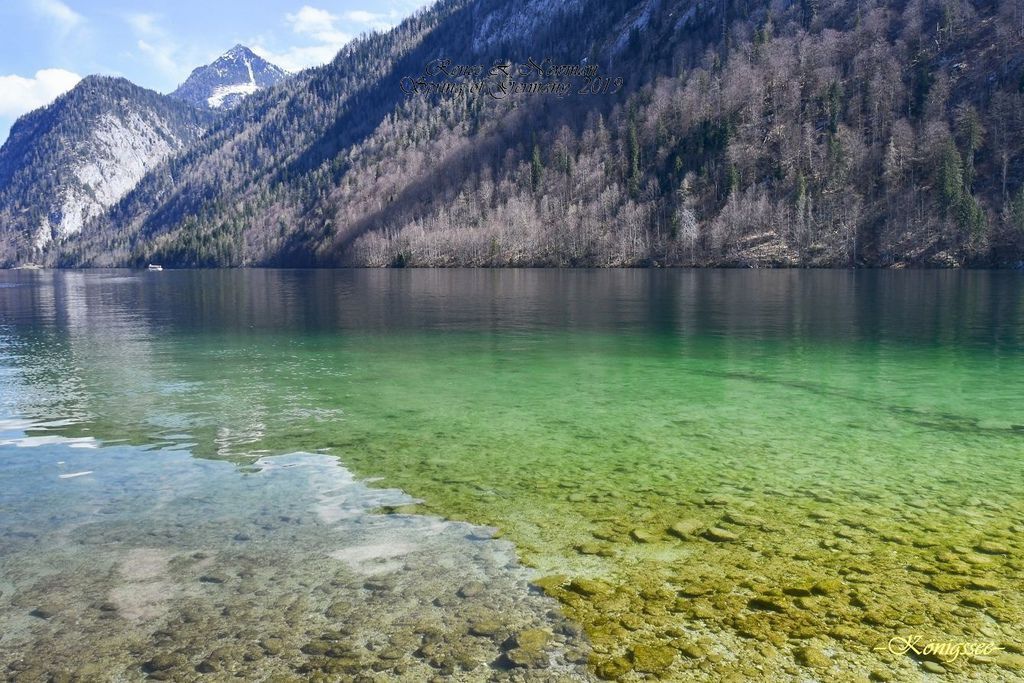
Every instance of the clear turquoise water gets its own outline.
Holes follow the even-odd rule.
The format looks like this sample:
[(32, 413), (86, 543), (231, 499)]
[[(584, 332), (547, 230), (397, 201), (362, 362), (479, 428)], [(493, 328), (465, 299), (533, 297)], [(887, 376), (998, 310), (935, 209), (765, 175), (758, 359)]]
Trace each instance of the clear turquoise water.
[[(299, 452), (331, 454), (358, 476), (422, 500), (414, 510), (395, 500), (381, 506), (496, 527), (591, 642), (590, 676), (853, 680), (875, 674), (911, 680), (940, 665), (948, 675), (998, 681), (1020, 676), (1024, 509), (1024, 389), (1024, 279), (1020, 273), (652, 271), (221, 271), (146, 273), (7, 273), (0, 276), (3, 387), (0, 412), (17, 422), (18, 436), (0, 448), (0, 463), (28, 439), (93, 439), (99, 452), (120, 448), (139, 457), (142, 477), (154, 453), (233, 462), (219, 477), (240, 477), (257, 458)], [(915, 633), (931, 638), (993, 641), (1003, 648), (993, 660), (930, 661), (873, 649), (893, 638)], [(15, 511), (36, 485), (18, 475), (22, 496), (4, 505)], [(41, 453), (68, 445), (46, 444), (30, 450)], [(18, 512), (30, 518), (43, 514), (37, 506)], [(668, 533), (681, 520), (691, 533)], [(247, 503), (231, 514), (244, 522)]]

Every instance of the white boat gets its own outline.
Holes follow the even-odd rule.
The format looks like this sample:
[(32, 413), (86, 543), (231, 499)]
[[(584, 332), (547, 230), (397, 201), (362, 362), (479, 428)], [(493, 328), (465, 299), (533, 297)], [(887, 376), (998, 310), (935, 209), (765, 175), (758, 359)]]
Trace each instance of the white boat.
[(153, 264), (149, 264), (146, 268), (150, 271), (162, 271), (163, 269), (161, 265)]

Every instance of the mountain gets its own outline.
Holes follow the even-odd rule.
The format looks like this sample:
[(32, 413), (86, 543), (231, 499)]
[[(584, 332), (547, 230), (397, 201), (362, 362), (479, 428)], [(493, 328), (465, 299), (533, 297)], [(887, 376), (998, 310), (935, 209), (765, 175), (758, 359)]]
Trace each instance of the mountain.
[(16, 122), (0, 152), (0, 260), (12, 260), (15, 253), (23, 260), (36, 258), (52, 242), (77, 234), (87, 222), (102, 214), (163, 160), (192, 144), (213, 121), (212, 113), (198, 111), (184, 103), (136, 86), (122, 78), (89, 76), (50, 105), (25, 115)]
[(196, 106), (218, 109), (230, 109), (238, 105), (244, 97), (264, 88), (277, 84), (288, 77), (288, 73), (263, 59), (243, 45), (237, 45), (209, 65), (196, 68), (184, 83), (170, 95)]
[[(1012, 266), (1024, 260), (1024, 33), (1017, 4), (952, 0), (611, 0), (527, 0), (515, 6), (499, 0), (442, 0), (387, 32), (366, 35), (344, 47), (332, 62), (247, 97), (195, 143), (146, 177), (77, 238), (50, 250), (48, 262), (66, 265), (127, 265), (154, 261), (177, 266), (295, 265), (542, 266), (723, 265), (740, 266)], [(489, 77), (495, 61), (508, 65)]]

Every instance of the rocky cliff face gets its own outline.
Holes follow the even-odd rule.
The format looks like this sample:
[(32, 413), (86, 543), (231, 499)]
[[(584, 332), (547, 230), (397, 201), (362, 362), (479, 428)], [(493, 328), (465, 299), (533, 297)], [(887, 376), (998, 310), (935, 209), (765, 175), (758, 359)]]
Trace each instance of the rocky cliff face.
[(6, 246), (19, 245), (24, 253), (39, 253), (52, 243), (78, 234), (84, 226), (131, 190), (137, 182), (169, 156), (191, 144), (215, 119), (211, 113), (195, 111), (191, 106), (137, 86), (120, 78), (90, 77), (49, 106), (27, 114), (16, 123), (7, 142), (0, 149), (0, 229)]
[(196, 68), (188, 78), (171, 96), (185, 101), (195, 106), (217, 109), (230, 109), (238, 105), (244, 97), (276, 84), (287, 78), (289, 74), (285, 71), (261, 58), (244, 45), (237, 45), (209, 65)]

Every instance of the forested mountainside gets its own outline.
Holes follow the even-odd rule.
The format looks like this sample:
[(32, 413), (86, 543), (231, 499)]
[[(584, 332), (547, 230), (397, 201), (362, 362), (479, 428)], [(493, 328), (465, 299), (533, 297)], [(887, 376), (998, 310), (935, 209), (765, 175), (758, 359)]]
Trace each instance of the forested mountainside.
[(18, 120), (0, 151), (0, 262), (9, 263), (33, 258), (54, 242), (72, 238), (85, 225), (126, 194), (146, 174), (166, 158), (191, 145), (213, 121), (213, 114), (201, 112), (186, 104), (134, 85), (125, 79), (93, 76), (85, 79), (51, 105), (29, 113)]
[[(365, 36), (343, 49), (333, 62), (249, 97), (188, 149), (149, 174), (116, 205), (45, 255), (59, 264), (272, 265), (782, 265), (786, 266), (1015, 265), (1024, 254), (1024, 0), (974, 3), (967, 0), (777, 0), (502, 2), (491, 0), (443, 0), (387, 33)], [(470, 65), (550, 59), (552, 64), (587, 64), (609, 78), (594, 95), (578, 93), (586, 78), (575, 78), (569, 94), (519, 93), (497, 98), (478, 90), (426, 88), (408, 97), (402, 88), (432, 60)]]

